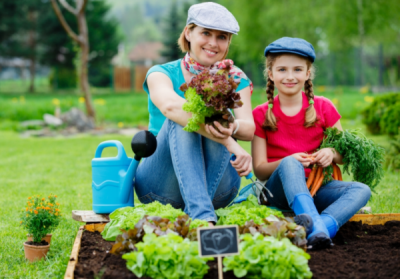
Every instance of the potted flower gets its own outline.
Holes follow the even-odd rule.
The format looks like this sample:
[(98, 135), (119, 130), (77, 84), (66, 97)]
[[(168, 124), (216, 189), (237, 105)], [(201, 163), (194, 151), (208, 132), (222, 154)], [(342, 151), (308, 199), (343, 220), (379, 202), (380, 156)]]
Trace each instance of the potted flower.
[(59, 208), (59, 203), (56, 202), (57, 196), (51, 195), (46, 198), (38, 196), (28, 198), (27, 205), (22, 214), (20, 223), (28, 231), (28, 241), (24, 242), (25, 257), (32, 262), (33, 261), (38, 260), (46, 256), (50, 246), (51, 232), (56, 228), (59, 223), (61, 215)]

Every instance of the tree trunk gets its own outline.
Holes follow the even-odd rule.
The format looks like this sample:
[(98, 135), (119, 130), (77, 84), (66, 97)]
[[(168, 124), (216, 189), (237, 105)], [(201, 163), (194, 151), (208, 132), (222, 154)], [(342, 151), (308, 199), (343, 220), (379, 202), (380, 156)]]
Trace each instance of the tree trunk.
[(33, 11), (29, 11), (28, 14), (29, 21), (31, 22), (31, 30), (29, 30), (29, 40), (28, 44), (30, 47), (30, 58), (29, 56), (30, 64), (30, 68), (29, 66), (30, 74), (30, 83), (28, 91), (31, 93), (34, 93), (35, 89), (34, 85), (36, 60), (36, 31), (36, 13)]
[(92, 101), (88, 79), (88, 71), (89, 49), (88, 30), (84, 10), (84, 9), (77, 15), (79, 32), (82, 42), (80, 43), (81, 57), (80, 80), (80, 87), (83, 93), (85, 98), (85, 102), (87, 113), (89, 117), (94, 122), (96, 117), (95, 112)]

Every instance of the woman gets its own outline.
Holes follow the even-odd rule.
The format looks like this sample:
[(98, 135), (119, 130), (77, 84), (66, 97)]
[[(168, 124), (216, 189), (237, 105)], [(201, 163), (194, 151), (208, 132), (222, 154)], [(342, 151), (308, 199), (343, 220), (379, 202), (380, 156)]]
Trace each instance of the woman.
[[(251, 157), (234, 139), (252, 141), (255, 128), (251, 110), (251, 82), (241, 70), (234, 66), (231, 73), (241, 81), (236, 91), (240, 93), (243, 106), (234, 110), (236, 121), (227, 128), (222, 127), (219, 123), (215, 122), (216, 129), (209, 125), (204, 125), (196, 132), (190, 133), (182, 130), (192, 115), (182, 110), (182, 106), (185, 102), (184, 93), (178, 89), (183, 83), (187, 82), (204, 68), (218, 68), (219, 62), (224, 59), (227, 55), (232, 35), (239, 31), (238, 23), (232, 14), (224, 7), (215, 3), (208, 2), (191, 6), (188, 12), (187, 24), (179, 38), (178, 43), (183, 52), (187, 52), (185, 58), (152, 67), (148, 72), (144, 84), (144, 88), (149, 95), (149, 104), (150, 120), (149, 129), (157, 138), (157, 150), (152, 156), (143, 160), (137, 171), (135, 181), (135, 189), (140, 202), (147, 203), (157, 200), (164, 204), (168, 203), (177, 208), (182, 208), (191, 218), (204, 220), (208, 221), (211, 225), (217, 221), (214, 209), (226, 206), (234, 199), (240, 186), (240, 177), (249, 174), (252, 168)], [(230, 161), (230, 154), (236, 154), (237, 160)]]

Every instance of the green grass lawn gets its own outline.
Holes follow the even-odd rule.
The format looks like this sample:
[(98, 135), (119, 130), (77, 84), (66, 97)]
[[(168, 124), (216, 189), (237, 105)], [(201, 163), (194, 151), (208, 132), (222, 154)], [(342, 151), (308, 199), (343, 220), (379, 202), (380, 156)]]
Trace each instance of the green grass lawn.
[[(83, 104), (79, 102), (79, 96), (70, 92), (63, 94), (40, 94), (36, 95), (0, 94), (0, 186), (1, 190), (0, 201), (0, 278), (63, 278), (78, 228), (81, 224), (72, 220), (71, 213), (72, 209), (91, 210), (91, 163), (96, 148), (100, 142), (111, 139), (121, 140), (129, 156), (133, 156), (130, 147), (130, 137), (118, 135), (96, 136), (82, 136), (70, 138), (20, 138), (18, 134), (12, 131), (18, 121), (41, 118), (44, 112), (52, 113), (57, 99), (63, 111), (75, 106), (83, 108)], [(52, 244), (47, 260), (31, 264), (26, 262), (24, 258), (23, 243), (26, 238), (26, 233), (19, 225), (19, 217), (28, 197), (36, 194), (47, 195), (51, 193), (57, 195), (64, 218), (57, 230), (53, 234)], [(98, 92), (93, 97), (99, 118), (99, 123), (105, 125), (114, 125), (122, 121), (126, 126), (146, 125), (148, 121), (147, 104), (147, 95), (143, 93), (120, 94)], [(384, 180), (376, 189), (377, 193), (369, 203), (374, 213), (383, 212), (400, 212), (400, 178), (399, 173), (386, 173)], [(363, 127), (357, 117), (359, 109), (368, 103), (364, 100), (365, 95), (355, 92), (330, 91), (321, 89), (323, 94), (337, 103), (340, 111), (344, 118), (343, 123), (344, 128)], [(266, 95), (259, 89), (254, 92), (252, 100), (253, 107), (266, 101)], [(372, 139), (387, 147), (387, 136), (373, 136)], [(105, 150), (105, 156), (115, 156), (115, 150)], [(250, 153), (250, 143), (241, 143), (246, 150)], [(250, 183), (243, 178), (242, 185)], [(345, 176), (345, 180), (352, 179)]]

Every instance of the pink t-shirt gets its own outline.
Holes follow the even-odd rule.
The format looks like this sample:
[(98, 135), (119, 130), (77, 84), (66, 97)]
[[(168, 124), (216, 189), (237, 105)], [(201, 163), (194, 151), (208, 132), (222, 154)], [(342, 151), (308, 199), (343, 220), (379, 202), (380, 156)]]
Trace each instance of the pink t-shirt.
[[(331, 101), (325, 97), (319, 96), (314, 96), (314, 106), (316, 110), (318, 121), (314, 127), (307, 128), (303, 126), (305, 118), (305, 111), (309, 105), (308, 99), (303, 91), (303, 107), (297, 115), (293, 116), (288, 116), (283, 113), (280, 107), (279, 100), (279, 93), (274, 99), (273, 112), (277, 120), (277, 131), (267, 131), (262, 128), (268, 108), (268, 102), (258, 106), (253, 110), (253, 115), (256, 127), (255, 136), (266, 139), (267, 145), (267, 158), (268, 162), (273, 162), (296, 153), (301, 152), (313, 153), (320, 145), (323, 138), (325, 129), (334, 125), (341, 117), (337, 110)], [(310, 169), (305, 169), (306, 177), (308, 177)]]

